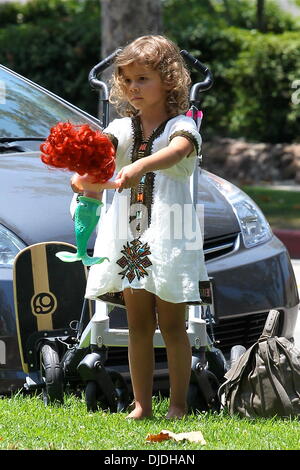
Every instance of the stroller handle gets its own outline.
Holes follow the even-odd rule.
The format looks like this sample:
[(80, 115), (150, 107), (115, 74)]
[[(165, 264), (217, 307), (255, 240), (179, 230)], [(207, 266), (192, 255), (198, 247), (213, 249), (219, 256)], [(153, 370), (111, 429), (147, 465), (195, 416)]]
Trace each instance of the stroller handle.
[(105, 129), (109, 123), (109, 93), (107, 85), (105, 82), (99, 80), (97, 77), (112, 64), (115, 58), (122, 49), (119, 48), (111, 54), (96, 65), (92, 68), (88, 76), (88, 80), (90, 85), (93, 89), (99, 89), (102, 91), (101, 100), (103, 104), (102, 119), (102, 125)]
[(180, 52), (184, 59), (186, 63), (202, 73), (204, 76), (204, 80), (193, 85), (190, 92), (190, 100), (192, 104), (197, 103), (198, 101), (198, 93), (210, 89), (213, 84), (213, 79), (212, 74), (208, 68), (202, 63), (185, 50), (181, 50)]
[[(205, 77), (203, 81), (196, 84), (192, 88), (197, 87), (197, 92), (208, 90), (212, 86), (213, 82), (213, 78), (211, 73), (207, 66), (202, 63), (185, 50), (181, 50), (180, 52), (187, 64), (191, 65), (194, 68), (202, 73)], [(90, 84), (93, 88), (97, 88), (102, 87), (103, 82), (99, 81), (97, 77), (112, 64), (115, 58), (122, 50), (122, 48), (118, 48), (111, 54), (96, 65), (92, 68), (89, 74), (88, 79)]]
[[(115, 51), (93, 67), (89, 73), (88, 78), (90, 85), (93, 89), (102, 89), (102, 96), (101, 100), (103, 103), (103, 116), (102, 123), (105, 128), (109, 124), (109, 107), (108, 103), (109, 97), (109, 92), (106, 83), (98, 79), (98, 76), (112, 64), (115, 58), (123, 49), (118, 47)], [(209, 69), (202, 63), (185, 50), (181, 50), (180, 52), (186, 63), (202, 73), (204, 76), (204, 80), (193, 85), (190, 91), (190, 103), (195, 107), (199, 102), (199, 98), (198, 96), (200, 92), (210, 89), (213, 83), (213, 78)]]
[(118, 48), (111, 54), (104, 59), (92, 68), (89, 74), (88, 79), (90, 84), (92, 88), (107, 88), (102, 86), (105, 85), (97, 78), (99, 74), (100, 74), (110, 66), (113, 62), (115, 58), (122, 49)]

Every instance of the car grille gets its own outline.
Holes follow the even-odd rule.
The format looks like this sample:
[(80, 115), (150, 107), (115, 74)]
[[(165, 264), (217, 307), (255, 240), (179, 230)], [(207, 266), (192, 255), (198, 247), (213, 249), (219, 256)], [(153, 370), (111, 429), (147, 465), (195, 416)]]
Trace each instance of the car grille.
[(204, 248), (205, 261), (211, 260), (226, 254), (230, 253), (235, 247), (238, 241), (238, 234), (234, 233), (229, 235), (212, 239), (206, 240), (204, 241), (203, 250)]
[[(226, 318), (220, 319), (213, 329), (215, 338), (217, 342), (217, 347), (220, 348), (223, 353), (229, 352), (233, 346), (239, 344), (248, 348), (257, 341), (262, 332), (269, 312), (256, 313), (243, 316), (237, 316), (230, 318)], [(281, 334), (283, 323), (283, 312), (280, 311), (279, 324), (277, 334)]]
[[(229, 253), (234, 250), (238, 242), (239, 238), (239, 234), (237, 233), (232, 234), (207, 240), (204, 241), (203, 248), (205, 257), (205, 261), (217, 258), (221, 256)], [(93, 249), (87, 249), (89, 255), (93, 257)]]
[[(218, 324), (214, 325), (213, 330), (216, 342), (217, 342), (216, 346), (225, 354), (230, 353), (231, 348), (236, 345), (243, 345), (247, 349), (257, 341), (262, 332), (269, 312), (269, 311), (251, 314), (243, 316), (237, 316), (230, 318), (219, 319)], [(108, 364), (118, 366), (128, 364), (127, 353), (127, 347), (115, 347), (113, 348), (109, 348), (108, 355)], [(166, 353), (165, 348), (155, 348), (155, 359), (157, 363), (166, 361)], [(283, 312), (280, 311), (279, 323), (277, 335), (281, 334), (283, 323)]]

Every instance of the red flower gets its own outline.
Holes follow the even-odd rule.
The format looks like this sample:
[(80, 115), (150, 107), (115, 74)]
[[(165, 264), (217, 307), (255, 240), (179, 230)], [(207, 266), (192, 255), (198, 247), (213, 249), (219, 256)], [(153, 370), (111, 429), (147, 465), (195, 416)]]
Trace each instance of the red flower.
[(95, 131), (90, 128), (88, 124), (78, 126), (74, 125), (69, 122), (60, 122), (50, 129), (50, 134), (45, 141), (40, 147), (41, 153), (41, 160), (50, 167), (61, 168), (76, 172), (80, 175), (88, 174), (91, 178), (91, 183), (104, 183), (112, 177), (115, 170), (115, 150), (113, 144), (106, 135), (97, 130)]

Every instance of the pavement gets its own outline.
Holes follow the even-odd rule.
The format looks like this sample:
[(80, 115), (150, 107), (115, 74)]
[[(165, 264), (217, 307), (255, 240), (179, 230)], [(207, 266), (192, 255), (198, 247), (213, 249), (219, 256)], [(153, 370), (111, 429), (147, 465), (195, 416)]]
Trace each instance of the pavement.
[[(296, 278), (298, 289), (300, 294), (300, 259), (292, 259), (292, 263)], [(300, 346), (300, 313), (298, 313), (298, 317), (296, 325), (295, 336), (294, 334), (295, 339), (295, 343), (299, 348)]]

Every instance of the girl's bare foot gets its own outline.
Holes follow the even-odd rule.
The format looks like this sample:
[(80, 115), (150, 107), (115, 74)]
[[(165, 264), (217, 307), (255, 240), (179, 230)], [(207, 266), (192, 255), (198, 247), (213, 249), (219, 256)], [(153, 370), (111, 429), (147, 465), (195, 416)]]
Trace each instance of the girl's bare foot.
[(135, 407), (129, 414), (126, 418), (127, 419), (133, 419), (137, 420), (147, 418), (152, 416), (152, 410), (147, 410), (140, 407)]
[(170, 407), (166, 416), (166, 419), (181, 419), (187, 415), (187, 410), (184, 406), (184, 408), (172, 406), (173, 407)]

